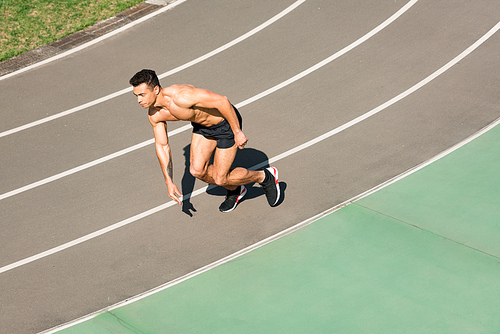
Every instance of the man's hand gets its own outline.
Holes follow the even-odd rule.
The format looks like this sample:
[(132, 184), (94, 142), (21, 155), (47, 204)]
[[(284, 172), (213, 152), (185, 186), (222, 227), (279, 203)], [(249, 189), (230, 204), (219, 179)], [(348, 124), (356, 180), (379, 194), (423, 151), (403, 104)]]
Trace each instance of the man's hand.
[(176, 185), (172, 183), (170, 186), (167, 183), (168, 193), (169, 197), (175, 201), (180, 205), (181, 205), (182, 201), (182, 196), (183, 196), (179, 190), (178, 189)]
[(246, 137), (242, 131), (239, 132), (234, 134), (234, 139), (236, 144), (239, 149), (244, 149), (244, 148), (248, 141), (247, 137)]

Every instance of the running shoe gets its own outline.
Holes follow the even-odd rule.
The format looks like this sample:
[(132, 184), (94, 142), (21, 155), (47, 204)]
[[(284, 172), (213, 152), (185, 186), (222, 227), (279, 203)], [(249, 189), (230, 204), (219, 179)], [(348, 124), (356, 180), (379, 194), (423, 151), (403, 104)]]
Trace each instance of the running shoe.
[(246, 195), (247, 191), (246, 187), (242, 186), (238, 186), (235, 190), (231, 191), (227, 190), (227, 193), (225, 201), (219, 206), (219, 210), (222, 212), (228, 212), (233, 211), (245, 195)]
[(275, 206), (278, 202), (280, 198), (280, 189), (278, 179), (278, 170), (274, 167), (269, 167), (264, 170), (266, 176), (264, 182), (260, 183), (260, 184), (264, 190), (267, 200), (270, 206)]

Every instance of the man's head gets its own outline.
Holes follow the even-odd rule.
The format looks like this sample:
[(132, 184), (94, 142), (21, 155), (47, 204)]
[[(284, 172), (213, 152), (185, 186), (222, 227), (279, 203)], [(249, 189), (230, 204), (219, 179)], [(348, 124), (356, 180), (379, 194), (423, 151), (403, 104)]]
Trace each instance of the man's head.
[(133, 86), (134, 95), (136, 95), (139, 103), (142, 107), (147, 108), (151, 107), (156, 101), (157, 96), (161, 89), (160, 82), (154, 70), (143, 69), (135, 74), (128, 82)]

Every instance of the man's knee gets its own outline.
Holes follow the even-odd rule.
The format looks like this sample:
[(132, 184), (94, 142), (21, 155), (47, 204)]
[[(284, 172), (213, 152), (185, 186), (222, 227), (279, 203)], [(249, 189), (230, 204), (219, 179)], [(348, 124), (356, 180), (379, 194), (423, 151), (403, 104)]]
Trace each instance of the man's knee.
[(214, 175), (213, 179), (214, 179), (215, 184), (219, 186), (224, 187), (229, 185), (228, 178), (226, 174), (221, 174), (217, 175)]
[(203, 179), (206, 176), (207, 172), (207, 168), (202, 168), (191, 165), (190, 168), (190, 172), (192, 176), (199, 179)]

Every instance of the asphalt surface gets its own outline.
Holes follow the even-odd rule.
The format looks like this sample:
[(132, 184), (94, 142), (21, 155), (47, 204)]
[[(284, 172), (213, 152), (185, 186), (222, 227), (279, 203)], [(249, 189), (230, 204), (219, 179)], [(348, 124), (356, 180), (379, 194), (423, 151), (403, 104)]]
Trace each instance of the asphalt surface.
[[(41, 331), (112, 305), (188, 273), (331, 208), (427, 160), (488, 125), (500, 116), (498, 97), (500, 40), (497, 32), (453, 66), (417, 90), (369, 118), (301, 151), (281, 157), (280, 155), (346, 123), (398, 96), (446, 65), (498, 24), (500, 7), (497, 1), (419, 1), (385, 28), (307, 76), (268, 95), (239, 107), (249, 144), (235, 162), (248, 167), (271, 160), (279, 170), (285, 197), (279, 207), (269, 208), (260, 188), (252, 187), (246, 200), (232, 213), (220, 214), (217, 209), (225, 192), (213, 187), (192, 198), (182, 207), (168, 206), (151, 215), (140, 215), (169, 201), (152, 144), (0, 200), (2, 255), (0, 265), (1, 333), (31, 333)], [(200, 57), (250, 31), (294, 3), (290, 1), (189, 1), (79, 52), (0, 81), (1, 110), (0, 133), (79, 106), (124, 89), (133, 73), (143, 68), (153, 68), (160, 74)], [(226, 95), (235, 105), (281, 83), (347, 47), (403, 8), (407, 1), (350, 1), (336, 2), (308, 0), (261, 31), (219, 53), (188, 68), (160, 80), (163, 84), (188, 83)], [(0, 137), (0, 148), (2, 152), (0, 190), (3, 195), (153, 138), (146, 114), (130, 92), (39, 125)], [(190, 139), (190, 130), (171, 135), (175, 179), (185, 195), (206, 186), (186, 173), (186, 152)], [(132, 223), (55, 253), (10, 269), (10, 265), (135, 216)], [(170, 132), (187, 124), (169, 124)]]

